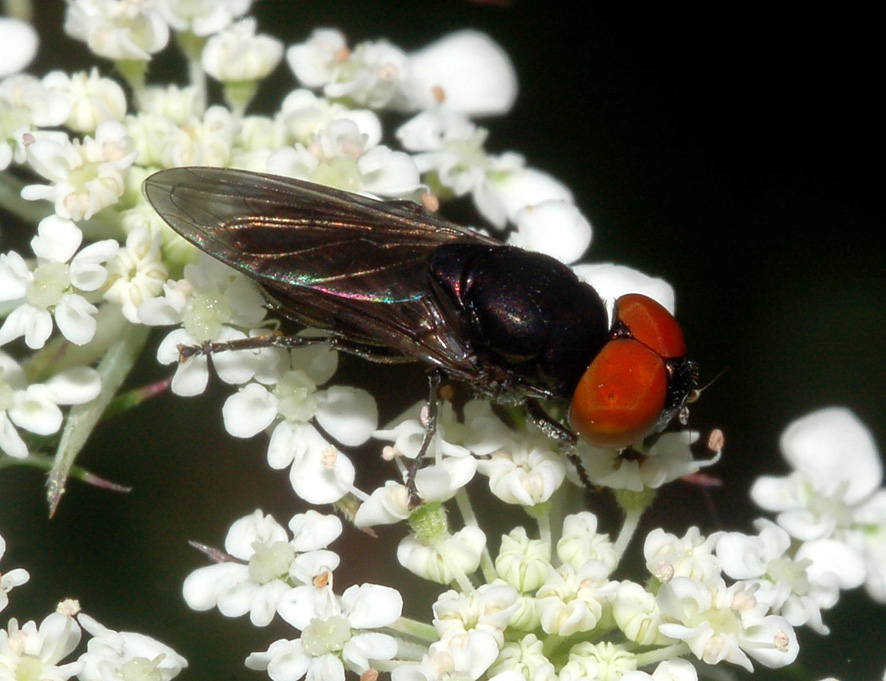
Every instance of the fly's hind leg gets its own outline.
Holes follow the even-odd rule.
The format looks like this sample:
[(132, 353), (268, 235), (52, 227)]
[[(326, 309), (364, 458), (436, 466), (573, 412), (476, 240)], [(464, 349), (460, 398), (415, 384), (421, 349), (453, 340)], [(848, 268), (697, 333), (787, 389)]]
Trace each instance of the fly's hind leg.
[(418, 453), (407, 469), (406, 486), (409, 497), (409, 505), (410, 509), (416, 508), (424, 503), (416, 487), (415, 480), (435, 434), (437, 426), (438, 410), (438, 391), (445, 375), (438, 369), (428, 374), (429, 388), (424, 436)]

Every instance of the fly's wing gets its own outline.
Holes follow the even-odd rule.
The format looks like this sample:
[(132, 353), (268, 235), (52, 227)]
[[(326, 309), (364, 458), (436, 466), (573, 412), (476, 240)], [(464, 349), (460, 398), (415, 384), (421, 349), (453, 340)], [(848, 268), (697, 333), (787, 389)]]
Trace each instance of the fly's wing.
[(462, 337), (430, 287), (428, 261), (431, 252), (441, 244), (457, 241), (499, 245), (496, 241), (435, 216), (412, 202), (383, 202), (294, 179), (229, 169), (195, 167), (166, 170), (153, 175), (144, 182), (144, 193), (159, 215), (175, 230), (206, 253), (245, 273), (264, 287), (275, 302), (297, 319), (359, 341), (388, 347), (410, 357), (431, 362), (457, 377), (469, 376), (473, 366)]

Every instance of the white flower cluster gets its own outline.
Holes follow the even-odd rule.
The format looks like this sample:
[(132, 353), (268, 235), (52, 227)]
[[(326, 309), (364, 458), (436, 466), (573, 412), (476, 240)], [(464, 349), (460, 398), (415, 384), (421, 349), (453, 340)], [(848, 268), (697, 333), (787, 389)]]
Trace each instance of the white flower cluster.
[[(827, 633), (821, 612), (836, 605), (841, 591), (864, 584), (875, 599), (886, 603), (886, 502), (878, 453), (868, 430), (845, 410), (826, 410), (799, 421), (786, 431), (781, 446), (795, 474), (759, 480), (751, 496), (777, 518), (757, 521), (758, 535), (689, 529), (681, 538), (658, 528), (648, 533), (643, 547), (648, 578), (642, 583), (625, 578), (622, 560), (656, 489), (719, 460), (697, 460), (691, 450), (699, 434), (685, 430), (660, 434), (623, 452), (580, 444), (575, 452), (590, 483), (613, 491), (627, 517), (614, 539), (599, 531), (594, 514), (561, 515), (581, 482), (561, 447), (513, 411), (510, 424), (486, 402), (440, 403), (437, 427), (414, 485), (425, 503), (417, 508), (405, 478), (425, 439), (428, 415), (420, 404), (380, 429), (375, 398), (362, 389), (333, 384), (338, 354), (323, 345), (231, 351), (181, 360), (181, 347), (230, 342), (276, 332), (261, 295), (243, 275), (197, 252), (156, 217), (139, 191), (144, 178), (160, 169), (189, 165), (241, 168), (299, 178), (379, 198), (416, 199), (430, 188), (441, 199), (469, 196), (488, 228), (507, 232), (508, 242), (574, 263), (589, 246), (593, 232), (566, 187), (513, 152), (491, 153), (485, 146), (490, 133), (471, 119), (507, 113), (518, 87), (511, 61), (487, 35), (460, 31), (411, 54), (384, 40), (353, 45), (337, 30), (319, 29), (294, 46), (258, 32), (247, 0), (68, 0), (64, 31), (114, 66), (129, 89), (95, 69), (35, 76), (21, 71), (37, 48), (33, 30), (21, 21), (0, 20), (0, 178), (11, 211), (37, 226), (28, 253), (0, 253), (0, 346), (28, 349), (21, 359), (0, 350), (0, 463), (26, 459), (39, 466), (45, 449), (58, 446), (57, 459), (71, 461), (86, 438), (75, 430), (93, 426), (131, 366), (118, 357), (139, 354), (150, 327), (170, 327), (157, 352), (157, 362), (172, 366), (171, 391), (182, 396), (200, 395), (209, 383), (210, 369), (233, 390), (223, 406), (224, 427), (234, 438), (268, 435), (268, 464), (287, 470), (294, 494), (311, 504), (333, 504), (360, 528), (404, 522), (410, 529), (396, 551), (400, 566), (447, 589), (435, 600), (431, 625), (401, 618), (402, 596), (389, 587), (366, 583), (335, 593), (333, 574), (341, 559), (327, 547), (343, 530), (338, 517), (311, 512), (294, 516), (285, 528), (259, 511), (233, 523), (222, 551), (205, 550), (216, 562), (189, 575), (183, 588), (188, 605), (267, 626), (277, 615), (300, 633), (245, 661), (275, 681), (340, 680), (351, 671), (370, 681), (386, 670), (398, 681), (644, 679), (684, 681), (698, 678), (695, 664), (782, 667), (798, 657), (796, 626)], [(186, 664), (175, 652), (143, 636), (109, 631), (68, 603), (67, 611), (0, 632), (0, 678), (169, 679)], [(616, 265), (578, 265), (574, 270), (609, 302), (628, 291), (646, 293), (674, 311), (674, 292), (667, 283)], [(480, 481), (502, 503), (522, 508), (536, 524), (489, 541), (465, 488)], [(273, 116), (247, 113), (259, 85), (284, 59), (297, 80)], [(359, 446), (380, 448), (395, 477), (373, 491), (361, 490), (347, 449)], [(149, 60), (174, 41), (187, 59), (190, 84), (183, 87), (146, 82)], [(0, 572), (0, 610), (27, 572)], [(80, 659), (60, 665), (79, 642), (82, 627), (93, 637)], [(219, 81), (224, 103), (210, 103), (206, 77)], [(393, 111), (405, 122), (387, 134), (384, 125)], [(22, 187), (20, 175), (43, 178)], [(79, 416), (65, 420), (64, 406)]]
[(377, 662), (392, 659), (399, 649), (393, 636), (371, 630), (390, 626), (401, 616), (402, 596), (393, 588), (371, 584), (349, 587), (340, 597), (333, 592), (333, 571), (339, 564), (339, 556), (326, 548), (342, 531), (341, 521), (336, 516), (326, 516), (313, 511), (293, 517), (288, 524), (292, 537), (271, 517), (256, 511), (233, 524), (226, 537), (224, 561), (196, 570), (184, 582), (184, 596), (189, 606), (200, 611), (216, 607), (224, 616), (235, 617), (249, 613), (251, 622), (257, 626), (267, 626), (276, 614), (301, 633), (300, 638), (276, 640), (265, 653), (254, 653), (247, 658), (246, 665), (252, 669), (267, 670), (272, 679), (320, 678), (343, 681), (346, 669), (362, 674), (372, 668), (368, 660)]
[[(187, 664), (186, 660), (169, 647), (145, 635), (132, 632), (118, 632), (107, 628), (80, 610), (79, 602), (72, 600), (65, 600), (38, 624), (34, 621), (27, 621), (21, 626), (15, 618), (10, 619), (5, 629), (0, 629), (0, 679), (63, 681), (75, 677), (81, 681), (108, 681), (112, 679), (126, 679), (134, 681), (168, 681), (176, 677)], [(20, 567), (6, 572), (0, 571), (0, 612), (8, 605), (8, 591), (29, 581), (29, 574)], [(84, 630), (90, 637), (83, 652), (77, 658), (70, 658), (81, 643)], [(6, 545), (4, 538), (0, 535), (0, 560), (5, 553)]]

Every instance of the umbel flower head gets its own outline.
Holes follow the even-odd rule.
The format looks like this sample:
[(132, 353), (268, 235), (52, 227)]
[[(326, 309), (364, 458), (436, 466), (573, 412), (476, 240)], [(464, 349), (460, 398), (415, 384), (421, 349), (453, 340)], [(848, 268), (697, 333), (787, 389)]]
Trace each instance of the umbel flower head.
[[(103, 416), (167, 387), (176, 397), (200, 396), (212, 383), (227, 391), (219, 421), (233, 438), (264, 438), (269, 466), (285, 471), (294, 496), (324, 509), (288, 513), (284, 524), (259, 508), (233, 522), (220, 548), (194, 543), (209, 560), (184, 579), (184, 600), (193, 610), (215, 611), (279, 636), (245, 658), (245, 665), (275, 681), (373, 679), (384, 672), (396, 681), (695, 680), (712, 667), (717, 675), (787, 666), (799, 657), (798, 628), (827, 633), (825, 618), (844, 590), (864, 584), (873, 598), (886, 602), (886, 500), (876, 446), (867, 428), (842, 407), (815, 412), (787, 428), (781, 446), (795, 473), (758, 480), (751, 498), (776, 518), (758, 518), (755, 530), (652, 527), (636, 537), (657, 490), (720, 460), (719, 445), (707, 461), (694, 453), (700, 434), (674, 425), (625, 447), (571, 446), (550, 437), (517, 405), (483, 399), (423, 401), (381, 424), (375, 394), (337, 380), (338, 352), (309, 329), (289, 344), (255, 340), (277, 335), (281, 314), (323, 322), (256, 287), (247, 276), (193, 248), (157, 216), (140, 191), (146, 177), (180, 165), (234, 168), (304, 180), (396, 204), (405, 215), (422, 210), (406, 201), (463, 198), (473, 204), (483, 229), (511, 245), (575, 264), (591, 245), (593, 232), (568, 187), (515, 151), (493, 151), (494, 117), (509, 113), (518, 92), (515, 70), (504, 49), (478, 30), (456, 31), (410, 53), (384, 38), (353, 44), (338, 29), (318, 29), (287, 46), (250, 16), (251, 0), (67, 0), (63, 30), (97, 57), (89, 70), (24, 73), (38, 42), (28, 23), (0, 18), (0, 180), (14, 188), (11, 210), (35, 228), (29, 251), (0, 252), (0, 462), (50, 467), (56, 504), (69, 474), (93, 481), (73, 460)], [(66, 600), (54, 614), (0, 628), (0, 679), (171, 680), (188, 664), (176, 651), (140, 633), (113, 631)], [(620, 265), (583, 263), (572, 270), (598, 292), (613, 319), (615, 301), (626, 292), (641, 292), (673, 314), (676, 298), (671, 284)], [(371, 535), (400, 523), (401, 540), (378, 580), (339, 569), (370, 562), (341, 543), (355, 527)], [(168, 369), (167, 380), (114, 399), (155, 328), (162, 329), (153, 361)], [(252, 100), (268, 76), (282, 67), (292, 76), (275, 112), (252, 112)], [(149, 67), (157, 54), (179, 48), (187, 65), (187, 85), (159, 82)], [(621, 524), (596, 516), (579, 497), (590, 489), (610, 491), (625, 515)], [(433, 607), (417, 620), (405, 584), (416, 577), (433, 584)], [(0, 572), (0, 611), (29, 577), (20, 567)], [(344, 348), (378, 359), (383, 351), (346, 324)], [(390, 474), (373, 488), (365, 488), (353, 454)], [(373, 272), (380, 283), (372, 296), (392, 298), (388, 278)], [(474, 507), (475, 493), (492, 501), (492, 514)], [(433, 331), (441, 321), (431, 315), (418, 321)], [(275, 222), (254, 202), (259, 219)], [(195, 206), (214, 216), (212, 202)], [(613, 323), (613, 336), (631, 335)]]

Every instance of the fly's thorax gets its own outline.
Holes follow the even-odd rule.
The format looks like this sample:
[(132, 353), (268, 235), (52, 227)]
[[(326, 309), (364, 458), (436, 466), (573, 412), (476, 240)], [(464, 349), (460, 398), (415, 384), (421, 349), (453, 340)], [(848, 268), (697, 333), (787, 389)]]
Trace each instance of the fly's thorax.
[(481, 360), (487, 364), (497, 366), (514, 377), (514, 383), (524, 385), (529, 391), (561, 397), (569, 396), (586, 368), (608, 339), (608, 320), (605, 307), (594, 289), (579, 280), (568, 266), (548, 256), (508, 246), (497, 247), (470, 243), (454, 243), (439, 246), (428, 260), (435, 290), (447, 298)]

